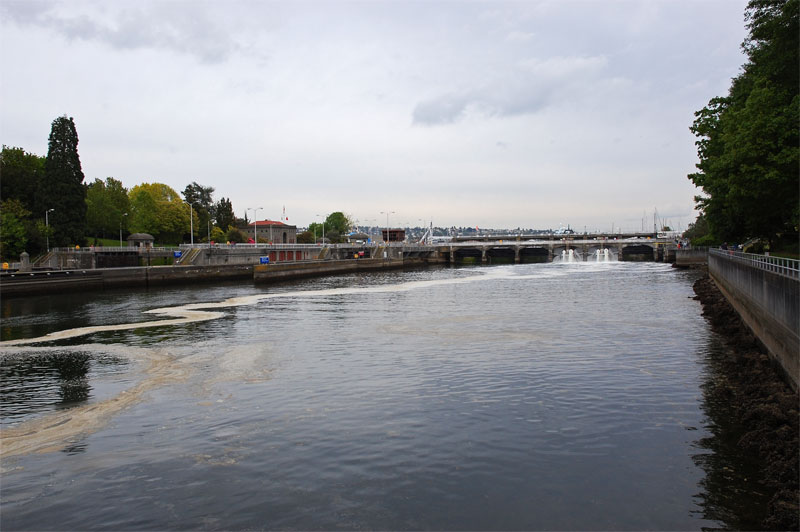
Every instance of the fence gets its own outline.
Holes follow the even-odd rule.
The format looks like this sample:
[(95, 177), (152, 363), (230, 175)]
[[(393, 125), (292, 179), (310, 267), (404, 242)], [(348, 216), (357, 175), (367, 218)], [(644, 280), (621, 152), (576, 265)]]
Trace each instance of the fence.
[(730, 260), (748, 265), (755, 268), (779, 274), (794, 279), (800, 279), (800, 261), (793, 259), (740, 252), (730, 250), (714, 249), (710, 249), (708, 253), (726, 257)]

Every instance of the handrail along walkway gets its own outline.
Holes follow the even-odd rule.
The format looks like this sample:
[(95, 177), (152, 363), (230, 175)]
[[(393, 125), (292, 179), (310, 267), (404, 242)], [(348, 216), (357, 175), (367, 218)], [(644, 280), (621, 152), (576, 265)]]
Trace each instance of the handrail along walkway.
[(775, 273), (793, 279), (800, 279), (800, 261), (793, 259), (748, 253), (712, 248), (709, 253), (738, 262), (743, 263), (755, 268)]

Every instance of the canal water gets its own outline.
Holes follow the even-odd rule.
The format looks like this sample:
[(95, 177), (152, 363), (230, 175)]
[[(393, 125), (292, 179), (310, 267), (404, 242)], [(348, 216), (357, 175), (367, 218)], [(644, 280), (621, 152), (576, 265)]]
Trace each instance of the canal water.
[(705, 392), (715, 379), (713, 358), (723, 347), (702, 316), (691, 287), (698, 274), (661, 264), (612, 262), (449, 268), (332, 277), (270, 286), (235, 284), (3, 299), (0, 353), (1, 503), (3, 529), (294, 529), (558, 530), (691, 529), (758, 524), (766, 496), (758, 485), (758, 465), (735, 450), (736, 420)]

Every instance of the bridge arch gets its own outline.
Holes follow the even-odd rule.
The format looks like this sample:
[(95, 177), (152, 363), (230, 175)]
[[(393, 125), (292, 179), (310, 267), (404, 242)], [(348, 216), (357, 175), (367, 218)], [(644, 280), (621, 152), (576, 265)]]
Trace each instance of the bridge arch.
[(520, 263), (539, 263), (548, 262), (550, 257), (549, 250), (544, 247), (522, 247), (519, 253)]
[(511, 264), (515, 263), (516, 251), (513, 247), (492, 247), (486, 250), (486, 254), (487, 262), (491, 264)]
[(455, 263), (466, 264), (475, 264), (473, 263), (481, 264), (483, 255), (482, 249), (475, 247), (459, 247), (452, 253)]
[(634, 244), (623, 246), (621, 249), (621, 259), (627, 261), (651, 261), (655, 259), (655, 252), (653, 244), (640, 243), (642, 244)]

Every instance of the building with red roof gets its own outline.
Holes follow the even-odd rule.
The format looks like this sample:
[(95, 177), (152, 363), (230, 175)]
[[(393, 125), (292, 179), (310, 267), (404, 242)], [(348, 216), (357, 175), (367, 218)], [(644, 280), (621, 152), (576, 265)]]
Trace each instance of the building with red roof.
[(258, 242), (265, 242), (273, 244), (292, 244), (296, 243), (296, 226), (286, 224), (279, 221), (265, 220), (251, 222), (248, 226), (248, 238), (252, 239)]

